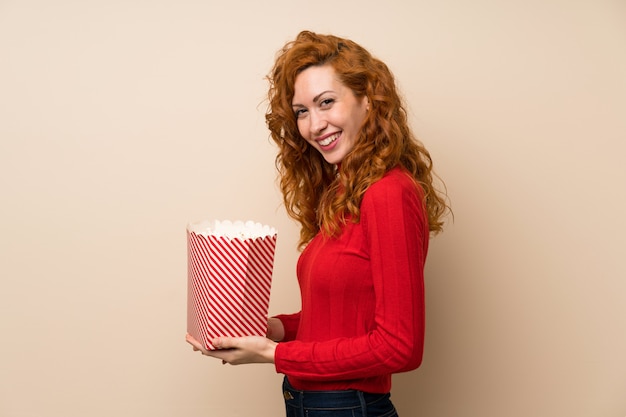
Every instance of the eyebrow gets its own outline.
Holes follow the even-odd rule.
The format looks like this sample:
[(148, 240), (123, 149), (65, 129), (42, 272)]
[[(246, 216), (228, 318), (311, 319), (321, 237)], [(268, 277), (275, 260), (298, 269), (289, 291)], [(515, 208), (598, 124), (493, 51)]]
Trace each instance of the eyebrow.
[[(333, 91), (331, 90), (326, 90), (316, 95), (313, 99), (313, 103), (317, 103), (321, 97), (322, 96), (327, 93), (333, 93)], [(306, 107), (301, 104), (296, 103), (292, 103), (292, 107)]]

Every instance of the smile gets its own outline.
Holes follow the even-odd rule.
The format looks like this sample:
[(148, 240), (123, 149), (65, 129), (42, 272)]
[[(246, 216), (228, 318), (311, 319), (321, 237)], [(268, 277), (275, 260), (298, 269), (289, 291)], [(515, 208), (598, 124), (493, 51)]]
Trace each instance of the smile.
[(325, 147), (329, 145), (335, 141), (341, 134), (340, 131), (339, 133), (335, 133), (323, 139), (318, 141), (319, 145)]

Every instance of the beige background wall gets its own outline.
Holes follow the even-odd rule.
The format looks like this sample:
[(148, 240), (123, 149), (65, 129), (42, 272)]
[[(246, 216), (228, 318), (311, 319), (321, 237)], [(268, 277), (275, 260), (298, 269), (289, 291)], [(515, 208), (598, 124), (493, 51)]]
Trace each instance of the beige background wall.
[(347, 36), (363, 44), (392, 67), (409, 102), (412, 124), (434, 157), (439, 174), (446, 180), (457, 219), (443, 235), (434, 239), (427, 267), (428, 325), (425, 362), (418, 371), (395, 377), (393, 394), (402, 416), (456, 417), (517, 416), (626, 417), (626, 206), (624, 187), (626, 180), (626, 3), (620, 0), (336, 1), (82, 1), (0, 0), (0, 415), (4, 417), (205, 416), (280, 416), (283, 409), (278, 376), (269, 365), (230, 367), (193, 353), (184, 341), (186, 297), (186, 222), (203, 218), (250, 219), (275, 225), (280, 232), (270, 313), (295, 311), (299, 304), (294, 274), (297, 230), (284, 213), (274, 179), (274, 151), (263, 123), (265, 80), (276, 50), (303, 28)]

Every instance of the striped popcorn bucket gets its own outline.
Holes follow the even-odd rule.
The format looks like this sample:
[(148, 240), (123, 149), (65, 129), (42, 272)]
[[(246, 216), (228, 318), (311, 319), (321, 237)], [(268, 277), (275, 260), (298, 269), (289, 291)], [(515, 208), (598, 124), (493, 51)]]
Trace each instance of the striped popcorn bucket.
[(277, 236), (275, 229), (252, 222), (222, 222), (216, 221), (212, 223), (202, 222), (188, 225), (187, 230), (188, 256), (188, 287), (187, 332), (200, 342), (209, 350), (213, 350), (212, 339), (219, 336), (247, 336), (254, 335), (265, 336), (267, 329), (267, 319), (270, 295), (274, 254)]

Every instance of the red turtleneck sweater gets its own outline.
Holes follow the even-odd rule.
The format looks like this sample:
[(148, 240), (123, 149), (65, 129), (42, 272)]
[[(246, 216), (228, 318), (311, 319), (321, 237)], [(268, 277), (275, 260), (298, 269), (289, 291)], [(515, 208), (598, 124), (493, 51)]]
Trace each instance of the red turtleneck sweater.
[(285, 339), (276, 347), (275, 364), (277, 372), (286, 374), (294, 388), (302, 390), (334, 390), (355, 389), (375, 393), (389, 393), (391, 386), (391, 374), (416, 369), (422, 361), (424, 333), (424, 283), (423, 274), (429, 239), (428, 221), (423, 202), (423, 192), (402, 169), (396, 167), (367, 189), (361, 204), (361, 218), (358, 224), (348, 223), (338, 238), (326, 239), (318, 234), (306, 247), (299, 258), (297, 270), (302, 302), (301, 311), (295, 314), (278, 316), (285, 329)]

